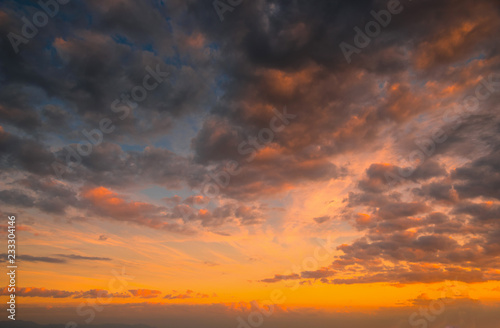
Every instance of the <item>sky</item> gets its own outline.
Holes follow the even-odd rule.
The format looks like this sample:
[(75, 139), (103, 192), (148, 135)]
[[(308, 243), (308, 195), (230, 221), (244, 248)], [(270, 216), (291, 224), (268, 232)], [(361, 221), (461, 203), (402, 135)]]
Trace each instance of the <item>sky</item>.
[(0, 282), (1, 320), (8, 321), (6, 302), (11, 298), (7, 273), (9, 217), (16, 216), (16, 320), (73, 327), (109, 323), (181, 328), (199, 327), (236, 328), (276, 327), (497, 328), (500, 317), (500, 45), (500, 6), (496, 0), (315, 0), (146, 0), (61, 0), (21, 1), (5, 0), (0, 3), (0, 223), (2, 273)]

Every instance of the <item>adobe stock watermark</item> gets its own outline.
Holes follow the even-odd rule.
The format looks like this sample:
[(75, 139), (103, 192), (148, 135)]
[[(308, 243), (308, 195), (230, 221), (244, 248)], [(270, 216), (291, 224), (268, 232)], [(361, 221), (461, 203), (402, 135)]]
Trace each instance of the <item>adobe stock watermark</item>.
[(400, 14), (404, 8), (399, 0), (389, 0), (387, 4), (387, 10), (383, 9), (377, 12), (373, 10), (370, 13), (374, 19), (365, 24), (364, 32), (357, 26), (353, 28), (356, 33), (353, 39), (354, 46), (346, 42), (341, 42), (339, 46), (347, 62), (351, 63), (352, 59), (351, 58), (352, 55), (361, 53), (361, 49), (365, 48), (371, 43), (372, 39), (379, 36), (383, 28), (387, 27), (390, 23), (392, 19), (392, 15)]
[[(89, 131), (82, 129), (81, 132), (86, 139), (77, 144), (75, 149), (70, 145), (64, 146), (65, 154), (65, 165), (57, 161), (52, 162), (52, 167), (57, 177), (61, 179), (66, 172), (73, 172), (74, 168), (78, 166), (82, 163), (82, 158), (90, 155), (95, 147), (99, 146), (103, 141), (104, 135), (112, 133), (116, 127), (111, 118), (102, 118), (99, 122), (99, 126)], [(156, 89), (171, 73), (160, 70), (160, 65), (157, 63), (155, 71), (148, 65), (145, 69), (147, 73), (143, 78), (142, 83), (135, 86), (127, 94), (123, 94), (111, 103), (110, 108), (112, 112), (119, 114), (119, 119), (123, 120), (130, 116), (132, 110), (138, 107), (138, 103), (142, 102), (147, 98), (148, 94)]]
[[(329, 235), (326, 241), (324, 241), (318, 238), (316, 240), (319, 245), (314, 250), (312, 256), (309, 256), (303, 259), (301, 265), (292, 265), (291, 269), (285, 272), (284, 276), (291, 275), (296, 275), (298, 279), (290, 280), (296, 282), (290, 285), (285, 284), (286, 289), (293, 292), (300, 288), (300, 273), (306, 271), (315, 271), (320, 269), (320, 264), (330, 260), (330, 258), (334, 255), (335, 249), (331, 236)], [(240, 316), (239, 315), (236, 319), (238, 323), (237, 328), (256, 328), (263, 325), (266, 317), (268, 318), (274, 314), (276, 305), (284, 304), (287, 300), (286, 291), (280, 288), (276, 288), (270, 292), (268, 299), (260, 302), (252, 302), (254, 310), (249, 313), (246, 319)]]
[(70, 0), (40, 0), (36, 3), (43, 9), (34, 13), (30, 21), (25, 15), (20, 19), (23, 23), (20, 33), (9, 32), (7, 37), (16, 54), (20, 52), (19, 46), (22, 44), (26, 44), (38, 34), (39, 30), (38, 28), (43, 28), (48, 24), (49, 18), (53, 18), (60, 12), (60, 5), (64, 5), (68, 4)]
[[(284, 130), (297, 115), (288, 113), (286, 107), (284, 107), (283, 112), (273, 109), (274, 116), (270, 119), (268, 128), (262, 128), (258, 133), (256, 137), (250, 137), (245, 141), (241, 142), (238, 146), (237, 150), (240, 155), (247, 156), (245, 162), (249, 163), (254, 160), (259, 150), (263, 149), (274, 140), (276, 134)], [(241, 173), (240, 163), (234, 159), (226, 163), (225, 169), (221, 169), (214, 173), (209, 173), (202, 186), (201, 193), (208, 198), (212, 198), (218, 196), (221, 190), (230, 185), (231, 178)]]
[[(88, 297), (85, 302), (80, 303), (75, 312), (81, 317), (88, 317), (83, 321), (87, 324), (90, 324), (96, 318), (96, 312), (102, 312), (104, 308), (103, 305), (107, 305), (110, 304), (117, 294), (130, 293), (127, 289), (128, 284), (128, 280), (132, 280), (136, 277), (125, 274), (125, 267), (122, 267), (122, 272), (120, 273), (114, 270), (110, 272), (114, 275), (108, 282), (108, 290), (99, 290), (95, 296), (96, 297)], [(78, 324), (74, 321), (66, 322), (65, 328), (77, 328)]]
[(411, 177), (418, 167), (434, 154), (438, 145), (444, 143), (452, 132), (456, 130), (473, 114), (477, 114), (480, 108), (480, 103), (488, 99), (494, 94), (500, 91), (500, 74), (496, 73), (490, 73), (487, 79), (480, 75), (480, 84), (476, 86), (474, 94), (466, 97), (462, 100), (461, 105), (456, 106), (447, 110), (443, 115), (442, 119), (445, 124), (449, 124), (447, 130), (441, 127), (436, 129), (429, 137), (415, 139), (414, 142), (418, 149), (416, 149), (410, 153), (407, 160), (401, 157), (398, 160), (403, 163), (399, 168), (397, 174), (386, 172), (385, 175), (386, 182), (391, 186), (399, 183)]
[[(457, 287), (457, 282), (449, 281), (445, 281), (446, 288), (442, 291), (439, 299), (430, 301), (426, 307), (421, 306), (418, 311), (412, 313), (408, 320), (409, 324), (413, 327), (424, 328), (428, 328), (429, 324), (435, 322), (438, 317), (444, 313), (446, 309), (446, 305), (453, 303), (455, 298), (462, 296), (464, 288)], [(448, 295), (451, 293), (453, 295)]]
[(228, 11), (230, 12), (234, 12), (235, 7), (239, 6), (244, 1), (242, 0), (214, 0), (212, 4), (221, 22), (225, 21), (224, 20), (224, 13)]

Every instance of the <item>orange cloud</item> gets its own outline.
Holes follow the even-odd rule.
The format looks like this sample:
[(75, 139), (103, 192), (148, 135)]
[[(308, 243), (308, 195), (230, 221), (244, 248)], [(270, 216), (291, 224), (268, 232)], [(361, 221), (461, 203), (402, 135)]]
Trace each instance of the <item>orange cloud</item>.
[(468, 8), (474, 13), (470, 15), (476, 19), (472, 20), (460, 21), (455, 26), (442, 30), (436, 34), (434, 38), (429, 41), (426, 41), (420, 44), (415, 55), (415, 66), (419, 69), (428, 69), (437, 64), (442, 63), (449, 63), (460, 59), (470, 54), (474, 47), (485, 39), (491, 36), (498, 28), (498, 19), (494, 13), (496, 9), (485, 3)]
[(117, 219), (127, 220), (134, 219), (143, 219), (149, 216), (154, 216), (159, 214), (160, 209), (154, 205), (142, 202), (128, 202), (122, 197), (108, 189), (102, 186), (100, 187), (84, 190), (81, 194), (83, 198), (90, 202), (93, 207), (99, 214), (111, 217)]

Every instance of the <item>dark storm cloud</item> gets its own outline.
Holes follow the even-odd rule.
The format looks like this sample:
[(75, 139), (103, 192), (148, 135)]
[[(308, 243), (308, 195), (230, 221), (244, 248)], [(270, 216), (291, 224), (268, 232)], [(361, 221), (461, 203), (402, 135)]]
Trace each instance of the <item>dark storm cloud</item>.
[(29, 93), (29, 90), (22, 90), (25, 86), (21, 84), (12, 84), (14, 85), (9, 85), (0, 91), (0, 122), (8, 122), (16, 127), (26, 131), (32, 131), (38, 128), (41, 124), (41, 119), (34, 110), (34, 107), (40, 99), (32, 94), (34, 92)]
[(47, 126), (51, 127), (53, 126), (61, 128), (69, 123), (70, 117), (69, 113), (68, 113), (60, 107), (52, 105), (48, 105), (43, 108), (41, 113), (43, 118), (45, 118)]
[[(385, 65), (381, 58), (398, 58), (405, 50), (417, 58), (427, 39), (440, 40), (440, 36), (433, 27), (449, 25), (460, 31), (463, 20), (475, 20), (465, 2), (451, 10), (443, 3), (412, 3), (399, 17), (395, 17), (387, 30), (363, 52), (360, 59), (347, 67), (344, 60), (335, 60), (338, 53), (333, 48), (338, 41), (352, 39), (353, 33), (350, 26), (356, 23), (362, 26), (369, 16), (370, 4), (361, 2), (331, 2), (290, 4), (281, 1), (265, 2), (256, 1), (230, 16), (233, 26), (246, 26), (245, 37), (234, 38), (232, 43), (223, 43), (225, 50), (243, 54), (226, 58), (222, 68), (229, 76), (225, 94), (213, 110), (215, 118), (207, 122), (194, 140), (195, 157), (200, 163), (215, 162), (230, 159), (240, 160), (242, 156), (236, 150), (239, 143), (265, 127), (270, 117), (268, 107), (288, 105), (292, 113), (307, 112), (272, 141), (292, 154), (291, 162), (309, 159), (313, 150), (316, 159), (370, 146), (375, 139), (378, 130), (390, 121), (402, 123), (415, 116), (433, 103), (434, 99), (419, 95), (419, 89), (407, 82), (401, 72), (412, 67), (418, 60), (434, 67), (441, 67), (448, 60), (459, 60), (465, 53), (451, 57), (442, 56), (440, 49), (433, 47), (425, 59), (407, 58)], [(188, 6), (206, 26), (207, 33), (217, 39), (224, 39), (229, 34), (243, 33), (236, 29), (223, 31), (194, 4)], [(486, 50), (486, 43), (497, 24), (490, 25), (491, 14), (487, 20), (476, 22), (482, 28), (475, 32), (477, 37), (466, 40), (467, 44), (474, 44)], [(445, 174), (442, 167), (432, 160), (412, 174), (413, 181)], [(379, 99), (380, 88), (368, 79), (354, 79), (353, 74), (367, 71), (370, 78), (386, 79), (396, 87), (388, 90), (386, 99)], [(397, 45), (397, 41), (403, 35), (415, 43), (415, 47)], [(457, 77), (443, 74), (434, 78), (439, 82), (448, 82)], [(487, 13), (489, 5), (483, 1), (474, 11)], [(376, 99), (373, 107), (357, 108), (356, 104), (370, 101)], [(429, 12), (440, 14), (427, 16), (425, 25), (419, 17)], [(410, 21), (420, 27), (414, 29), (404, 23)], [(280, 167), (279, 162), (270, 162), (268, 167)], [(255, 12), (264, 10), (255, 23)], [(325, 175), (321, 179), (327, 179), (333, 176)], [(373, 6), (380, 10), (381, 3)], [(258, 164), (252, 162), (249, 166), (254, 167)], [(263, 168), (255, 168), (264, 173)]]
[(463, 203), (456, 206), (453, 212), (455, 214), (464, 214), (468, 215), (472, 217), (479, 222), (489, 222), (487, 221), (493, 222), (497, 220), (500, 216), (500, 205), (496, 204), (494, 205), (490, 203)]
[[(80, 201), (77, 199), (77, 195), (75, 191), (69, 187), (64, 185), (58, 181), (50, 178), (36, 178), (33, 176), (27, 176), (29, 178), (18, 180), (14, 183), (20, 187), (24, 187), (25, 191), (14, 189), (4, 190), (0, 192), (3, 197), (0, 200), (7, 204), (14, 206), (18, 206), (29, 207), (33, 206), (49, 214), (65, 214), (65, 210), (69, 207), (73, 207), (77, 208), (81, 207)], [(34, 198), (28, 194), (33, 192), (38, 198)]]
[[(193, 187), (200, 185), (206, 170), (203, 166), (193, 163), (187, 158), (176, 154), (166, 149), (153, 147), (146, 147), (141, 151), (124, 151), (118, 144), (104, 142), (87, 157), (81, 157), (81, 165), (70, 164), (72, 170), (64, 174), (65, 179), (72, 181), (78, 181), (113, 187), (126, 188), (141, 183), (147, 182), (154, 183), (175, 189), (179, 188), (184, 184)], [(56, 154), (59, 163), (65, 164), (68, 153), (65, 149)], [(75, 161), (75, 157), (70, 157), (70, 161)], [(76, 149), (76, 145), (72, 144), (72, 149)]]
[[(274, 1), (270, 2), (257, 1), (245, 5), (245, 10), (241, 10), (231, 15), (233, 26), (246, 27), (245, 37), (223, 45), (228, 49), (239, 51), (247, 56), (239, 59), (230, 56), (230, 60), (246, 61), (237, 69), (231, 65), (227, 65), (232, 75), (238, 78), (238, 84), (232, 84), (231, 92), (226, 96), (231, 99), (244, 96), (246, 91), (261, 87), (264, 97), (279, 99), (280, 95), (276, 88), (271, 88), (265, 83), (255, 83), (259, 80), (265, 82), (264, 76), (260, 76), (254, 69), (259, 68), (283, 69), (287, 72), (299, 71), (312, 61), (326, 69), (323, 76), (333, 73), (341, 74), (345, 67), (345, 63), (338, 48), (338, 43), (342, 40), (349, 40), (355, 35), (351, 28), (356, 24), (361, 25), (370, 17), (370, 3), (366, 1), (345, 2), (337, 1), (314, 3), (290, 3), (283, 1)], [(460, 7), (455, 6), (452, 10), (444, 3), (435, 3), (427, 1), (411, 5), (403, 14), (405, 18), (395, 19), (389, 27), (388, 33), (380, 36), (385, 42), (375, 42), (362, 52), (367, 56), (356, 65), (370, 65), (374, 61), (379, 60), (381, 56), (377, 56), (377, 48), (389, 48), (397, 43), (397, 36), (405, 34), (420, 41), (424, 37), (436, 33), (432, 25), (453, 25), (459, 21), (455, 15), (459, 14), (462, 19), (464, 15), (470, 16), (464, 9), (464, 5)], [(239, 29), (226, 29), (220, 24), (214, 24), (210, 17), (201, 11), (209, 8), (193, 5), (189, 8), (196, 13), (199, 20), (214, 39), (225, 39), (228, 35), (241, 33)], [(441, 17), (425, 15), (428, 20), (425, 25), (418, 18), (426, 12), (439, 12)], [(409, 19), (414, 23), (418, 22), (420, 28), (411, 29), (403, 23)], [(334, 84), (331, 89), (331, 97), (340, 95), (338, 86)], [(373, 9), (380, 9), (384, 3), (374, 4)], [(258, 117), (249, 117), (248, 122), (257, 122)], [(307, 94), (297, 94), (296, 98), (307, 98)], [(322, 80), (319, 75), (315, 82), (321, 84)], [(357, 96), (364, 96), (363, 88)], [(354, 72), (358, 66), (351, 68)], [(394, 70), (393, 64), (390, 69)]]
[[(34, 37), (20, 54), (15, 55), (7, 38), (2, 38), (2, 57), (1, 76), (7, 82), (0, 96), (0, 122), (18, 127), (29, 133), (48, 132), (41, 125), (44, 118), (50, 123), (61, 122), (61, 115), (49, 110), (38, 111), (35, 95), (43, 102), (58, 100), (57, 105), (74, 112), (72, 119), (80, 122), (81, 128), (92, 128), (104, 116), (113, 116), (110, 106), (114, 99), (119, 98), (122, 93), (129, 92), (133, 86), (141, 84), (148, 65), (153, 68), (164, 61), (162, 56), (176, 56), (174, 38), (184, 36), (173, 33), (164, 8), (148, 5), (139, 7), (132, 1), (104, 4), (93, 0), (92, 2), (73, 2), (61, 7), (59, 13)], [(161, 83), (158, 89), (149, 93), (147, 98), (140, 105), (145, 111), (126, 121), (117, 121), (120, 128), (113, 136), (133, 134), (137, 137), (158, 136), (160, 132), (165, 133), (172, 125), (173, 118), (195, 111), (210, 98), (206, 81), (210, 74), (197, 64), (204, 65), (201, 58), (183, 67), (163, 64), (163, 70), (170, 67), (174, 82)], [(20, 31), (19, 5), (12, 1), (2, 3), (2, 15), (9, 16), (0, 27), (3, 36), (13, 31)], [(59, 131), (74, 140), (77, 131), (66, 131), (61, 127)], [(26, 5), (22, 8), (32, 13), (38, 9), (36, 4)], [(197, 66), (195, 71), (190, 65)]]
[(67, 207), (79, 207), (79, 203), (76, 192), (70, 187), (60, 183), (59, 181), (50, 178), (44, 179), (36, 179), (32, 177), (31, 178), (18, 181), (19, 184), (41, 195), (41, 198), (37, 200), (36, 205), (44, 212), (55, 214), (64, 214)]
[[(490, 181), (494, 185), (495, 178), (500, 168), (497, 164), (497, 146), (492, 146), (487, 150), (485, 155), (459, 166), (448, 174), (437, 165), (430, 165), (430, 173), (422, 174), (422, 179), (413, 179), (413, 182), (421, 182), (420, 187), (411, 189), (414, 202), (403, 201), (403, 195), (393, 188), (382, 188), (382, 173), (392, 170), (394, 166), (375, 164), (370, 166), (359, 184), (359, 192), (350, 193), (346, 200), (348, 209), (363, 210), (364, 214), (351, 211), (347, 217), (358, 229), (366, 232), (364, 237), (338, 247), (343, 253), (333, 263), (331, 268), (337, 271), (335, 278), (324, 282), (338, 284), (385, 282), (412, 283), (423, 282), (435, 282), (447, 280), (458, 280), (466, 282), (480, 282), (500, 279), (494, 270), (500, 266), (497, 256), (500, 252), (500, 245), (498, 240), (500, 208), (498, 204), (484, 199), (495, 199), (495, 188), (489, 188)], [(371, 261), (375, 259), (382, 259), (393, 264), (390, 268)], [(444, 212), (438, 212), (425, 201), (437, 202)], [(355, 278), (347, 277), (361, 271), (363, 275)], [(465, 185), (471, 186), (474, 184), (478, 187), (465, 189)]]
[(455, 188), (461, 197), (466, 198), (473, 198), (481, 196), (491, 198), (500, 199), (500, 155), (498, 146), (496, 146), (489, 154), (478, 159), (469, 164), (456, 169), (452, 173), (452, 177), (457, 181)]
[(413, 192), (417, 195), (427, 197), (430, 199), (452, 203), (457, 201), (457, 196), (455, 191), (451, 185), (445, 181), (438, 181), (440, 182), (435, 182), (423, 185), (419, 188), (414, 189)]
[[(406, 176), (408, 169), (404, 167), (400, 167), (392, 164), (372, 164), (366, 171), (366, 177), (359, 181), (359, 188), (368, 192), (378, 192), (386, 190), (390, 188), (391, 184), (395, 177)], [(434, 160), (431, 159), (424, 162), (423, 164), (418, 166), (408, 178), (408, 182), (426, 181), (432, 178), (446, 175), (446, 171), (442, 165)]]
[(0, 201), (6, 204), (8, 204), (14, 206), (28, 207), (32, 207), (34, 203), (34, 199), (31, 197), (25, 194), (21, 191), (19, 190), (13, 189), (11, 190), (4, 190), (0, 191)]
[[(166, 133), (175, 125), (176, 119), (188, 113), (210, 110), (210, 115), (193, 141), (195, 163), (220, 163), (228, 159), (241, 160), (242, 156), (237, 150), (238, 145), (267, 126), (272, 116), (270, 108), (281, 108), (286, 105), (300, 118), (275, 137), (271, 145), (281, 155), (251, 162), (223, 193), (241, 199), (258, 197), (258, 190), (268, 190), (261, 195), (279, 193), (287, 184), (339, 178), (338, 169), (326, 157), (374, 146), (378, 132), (390, 122), (404, 122), (421, 112), (431, 100), (418, 96), (418, 89), (404, 77), (404, 72), (416, 64), (441, 72), (439, 68), (479, 51), (488, 57), (495, 54), (485, 46), (491, 31), (496, 27), (487, 1), (482, 1), (473, 7), (467, 3), (435, 2), (403, 3), (404, 11), (393, 18), (391, 24), (348, 66), (338, 46), (341, 41), (352, 42), (354, 26), (362, 26), (371, 19), (370, 10), (385, 9), (385, 3), (365, 1), (322, 1), (317, 3), (278, 1), (252, 1), (232, 13), (224, 25), (220, 23), (211, 3), (195, 1), (173, 1), (163, 4), (152, 2), (138, 6), (133, 0), (107, 3), (92, 1), (67, 5), (26, 47), (26, 51), (17, 56), (13, 55), (7, 40), (3, 40), (2, 75), (10, 82), (5, 90), (15, 89), (3, 97), (3, 122), (31, 133), (35, 130), (54, 133), (53, 129), (44, 130), (40, 123), (61, 124), (72, 121), (87, 129), (94, 128), (100, 118), (114, 115), (109, 109), (111, 102), (138, 83), (144, 75), (144, 68), (168, 60), (171, 77), (152, 92), (128, 120), (115, 122), (117, 129), (109, 138), (110, 142), (126, 140), (142, 143)], [(134, 169), (123, 167), (124, 161), (106, 170), (107, 162), (93, 157), (95, 152), (83, 161), (89, 170), (75, 174), (91, 181), (104, 181), (112, 185), (131, 183), (137, 172), (143, 177), (169, 186), (187, 183), (191, 187), (198, 184), (199, 173), (187, 172), (176, 177), (163, 170), (164, 176), (147, 167), (149, 163), (135, 163), (146, 167)], [(452, 46), (462, 50), (451, 56), (436, 46), (443, 37), (438, 31), (445, 27), (459, 31), (465, 20), (478, 28), (465, 36), (461, 44)], [(5, 2), (1, 9), (11, 17), (1, 25), (2, 31), (19, 30), (14, 2)], [(35, 88), (45, 106), (40, 110), (22, 87)], [(57, 131), (70, 139), (82, 138), (78, 130)], [(33, 163), (30, 172), (46, 173), (47, 165)], [(399, 87), (381, 90), (378, 80), (385, 80)], [(452, 80), (456, 77), (443, 74), (433, 77), (439, 82)], [(32, 52), (48, 45), (50, 50), (33, 57)], [(184, 159), (181, 166), (196, 167)], [(212, 93), (215, 89), (221, 96), (216, 101)], [(72, 113), (68, 118), (59, 108)], [(52, 99), (59, 99), (58, 105), (50, 104)], [(416, 172), (413, 179), (425, 178)], [(112, 177), (124, 176), (123, 182)], [(381, 92), (387, 92), (385, 99), (380, 97)]]
[(46, 146), (38, 141), (31, 138), (21, 138), (4, 131), (1, 127), (0, 129), (0, 166), (3, 169), (10, 170), (17, 169), (44, 176), (48, 175), (52, 173), (51, 164), (55, 157), (46, 148)]

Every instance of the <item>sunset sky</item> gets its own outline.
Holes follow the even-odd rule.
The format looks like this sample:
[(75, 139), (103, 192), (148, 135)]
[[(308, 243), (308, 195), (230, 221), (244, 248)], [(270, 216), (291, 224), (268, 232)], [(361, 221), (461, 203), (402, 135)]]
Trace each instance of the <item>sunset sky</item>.
[(17, 320), (77, 327), (87, 324), (117, 323), (179, 328), (333, 327), (372, 328), (499, 328), (500, 314), (500, 3), (495, 0), (156, 0), (61, 0), (21, 1), (5, 0), (0, 5), (0, 226), (2, 270), (0, 283), (1, 321), (7, 321), (7, 216), (16, 216), (17, 288)]

